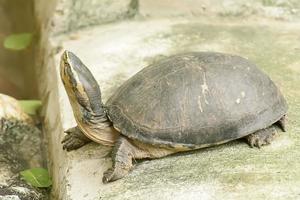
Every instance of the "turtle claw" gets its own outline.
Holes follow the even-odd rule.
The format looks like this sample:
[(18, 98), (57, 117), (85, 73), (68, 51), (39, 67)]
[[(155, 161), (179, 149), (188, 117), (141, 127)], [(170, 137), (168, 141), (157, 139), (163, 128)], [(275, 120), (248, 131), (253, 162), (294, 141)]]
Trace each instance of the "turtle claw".
[(103, 173), (102, 183), (103, 182), (105, 184), (111, 181), (112, 181), (113, 173), (113, 169), (111, 168), (109, 169)]
[(62, 142), (63, 146), (63, 150), (65, 150), (69, 151), (77, 149), (85, 145), (87, 143), (83, 141), (78, 138), (74, 137), (71, 136), (73, 135), (66, 135)]
[[(71, 137), (68, 133), (68, 135), (64, 136), (63, 141), (62, 139), (61, 144), (63, 144), (67, 142), (70, 138)], [(66, 132), (65, 131), (65, 133), (66, 133)]]
[(104, 184), (117, 180), (122, 178), (128, 174), (129, 170), (128, 170), (124, 168), (112, 168), (108, 169), (108, 170), (104, 172), (103, 176), (102, 181)]
[(69, 151), (77, 149), (81, 147), (90, 142), (92, 141), (82, 134), (82, 133), (76, 126), (65, 131), (66, 135), (67, 134), (64, 138), (61, 143), (63, 144), (63, 150)]
[(251, 148), (255, 147), (260, 148), (265, 145), (267, 145), (271, 143), (274, 139), (276, 134), (276, 129), (273, 127), (268, 127), (270, 128), (263, 129), (258, 131), (254, 133), (249, 135), (246, 137), (247, 141)]

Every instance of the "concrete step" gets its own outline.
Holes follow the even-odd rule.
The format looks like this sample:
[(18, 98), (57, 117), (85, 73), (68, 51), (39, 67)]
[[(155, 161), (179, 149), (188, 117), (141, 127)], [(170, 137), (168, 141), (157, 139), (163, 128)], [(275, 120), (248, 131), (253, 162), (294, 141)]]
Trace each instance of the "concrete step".
[[(206, 18), (174, 19), (164, 19), (127, 21), (90, 28), (51, 38), (51, 44), (48, 48), (52, 49), (52, 53), (47, 55), (46, 64), (40, 72), (41, 86), (45, 95), (44, 102), (45, 124), (46, 130), (49, 135), (50, 166), (53, 176), (53, 198), (68, 200), (121, 199), (261, 199), (295, 199), (300, 198), (300, 164), (297, 160), (300, 156), (299, 136), (300, 100), (300, 56), (299, 24), (273, 22), (225, 21)], [(71, 108), (59, 76), (59, 61), (61, 53), (66, 49), (72, 51), (81, 58), (95, 76), (101, 88), (104, 103), (123, 82), (144, 67), (166, 56), (187, 51), (216, 51), (237, 54), (247, 58), (258, 64), (260, 68), (270, 76), (282, 91), (289, 103), (289, 132), (281, 133), (271, 145), (259, 149), (251, 148), (242, 141), (235, 141), (222, 145), (154, 160), (137, 162), (133, 171), (123, 179), (104, 185), (101, 180), (103, 172), (111, 166), (110, 148), (95, 144), (89, 144), (78, 150), (67, 153), (62, 148), (61, 141), (64, 135), (63, 131), (75, 125), (74, 119)]]

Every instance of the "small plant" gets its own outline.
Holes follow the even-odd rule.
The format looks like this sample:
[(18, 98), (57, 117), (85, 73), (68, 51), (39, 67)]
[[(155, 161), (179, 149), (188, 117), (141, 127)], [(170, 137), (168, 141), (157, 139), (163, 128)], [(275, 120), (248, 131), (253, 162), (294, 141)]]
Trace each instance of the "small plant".
[(21, 33), (19, 34), (12, 34), (6, 37), (3, 44), (6, 49), (17, 50), (22, 50), (26, 48), (31, 44), (32, 38), (32, 33)]
[(50, 187), (52, 184), (52, 183), (51, 179), (47, 170), (43, 168), (33, 168), (31, 169), (25, 170), (20, 172), (22, 178), (29, 184), (35, 187), (44, 188)]
[(39, 109), (41, 108), (42, 104), (40, 100), (19, 100), (19, 102), (21, 106), (25, 113), (26, 112), (28, 114), (32, 115), (36, 115)]

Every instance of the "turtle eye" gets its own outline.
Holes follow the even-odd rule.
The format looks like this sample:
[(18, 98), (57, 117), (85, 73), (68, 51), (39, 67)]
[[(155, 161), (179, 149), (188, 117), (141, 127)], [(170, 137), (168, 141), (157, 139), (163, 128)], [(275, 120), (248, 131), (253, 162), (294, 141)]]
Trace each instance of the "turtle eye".
[(64, 70), (63, 70), (65, 75), (71, 75), (67, 72), (69, 68), (71, 68), (70, 63), (69, 65), (69, 61), (68, 63), (65, 59), (63, 62), (64, 62)]
[(68, 76), (69, 81), (73, 88), (76, 88), (77, 86), (77, 82), (72, 71), (70, 66), (66, 67), (65, 66), (65, 71), (67, 78)]

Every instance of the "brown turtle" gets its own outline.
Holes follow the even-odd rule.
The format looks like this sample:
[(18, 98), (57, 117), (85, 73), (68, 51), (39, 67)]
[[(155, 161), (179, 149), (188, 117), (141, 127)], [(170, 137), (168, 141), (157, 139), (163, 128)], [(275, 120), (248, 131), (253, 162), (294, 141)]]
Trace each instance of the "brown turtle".
[(112, 153), (113, 167), (104, 173), (103, 179), (104, 183), (116, 180), (125, 176), (133, 168), (132, 159), (157, 158), (179, 152), (192, 150), (220, 144), (240, 138), (246, 138), (251, 147), (255, 146), (260, 147), (271, 142), (276, 132), (275, 124), (285, 131), (285, 117), (287, 113), (287, 103), (278, 89), (268, 76), (262, 72), (251, 62), (239, 56), (210, 52), (198, 52), (186, 53), (172, 56), (145, 68), (124, 83), (110, 98), (104, 106), (102, 102), (100, 89), (93, 75), (77, 56), (70, 52), (65, 51), (62, 56), (60, 69), (62, 79), (67, 93), (77, 122), (77, 126), (66, 131), (68, 133), (63, 140), (63, 148), (69, 151), (80, 147), (92, 141), (105, 145), (114, 146)]

